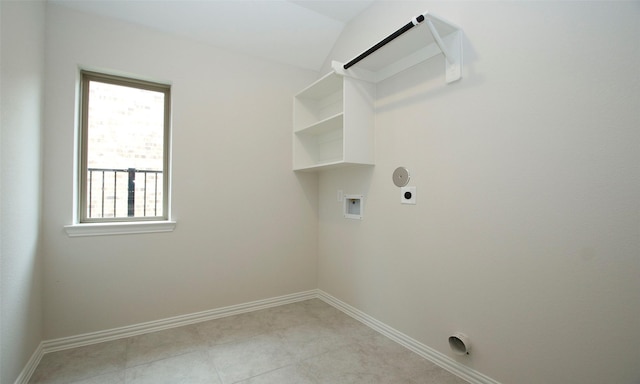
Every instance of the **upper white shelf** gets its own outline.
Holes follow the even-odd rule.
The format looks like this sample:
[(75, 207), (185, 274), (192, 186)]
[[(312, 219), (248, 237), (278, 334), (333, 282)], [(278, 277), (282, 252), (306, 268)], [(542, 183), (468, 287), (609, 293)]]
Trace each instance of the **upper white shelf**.
[(333, 69), (336, 73), (376, 83), (392, 76), (421, 62), (440, 54), (445, 55), (445, 77), (448, 84), (460, 79), (462, 75), (462, 32), (460, 28), (428, 12), (422, 15), (425, 21), (419, 22), (412, 20), (415, 26), (372, 53), (348, 69), (344, 69), (344, 64), (336, 61), (331, 62)]
[(320, 100), (326, 98), (330, 95), (336, 93), (336, 90), (342, 90), (342, 78), (338, 76), (333, 75), (330, 73), (321, 78), (298, 93), (295, 97), (302, 99), (316, 100)]

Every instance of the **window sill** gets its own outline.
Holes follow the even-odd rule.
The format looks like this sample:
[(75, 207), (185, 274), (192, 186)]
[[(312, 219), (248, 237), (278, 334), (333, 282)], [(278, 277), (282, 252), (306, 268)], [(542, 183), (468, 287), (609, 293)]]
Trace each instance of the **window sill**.
[(68, 225), (64, 227), (66, 232), (69, 237), (112, 235), (135, 234), (167, 232), (172, 232), (175, 228), (177, 223), (174, 221), (141, 221), (139, 222), (121, 222), (99, 223), (85, 223)]

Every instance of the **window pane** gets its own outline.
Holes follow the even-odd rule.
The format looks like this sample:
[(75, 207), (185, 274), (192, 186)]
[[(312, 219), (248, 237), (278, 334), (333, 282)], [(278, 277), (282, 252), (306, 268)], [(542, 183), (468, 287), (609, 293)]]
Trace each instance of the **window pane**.
[(86, 217), (90, 218), (160, 217), (164, 215), (163, 210), (164, 189), (163, 178), (164, 169), (165, 96), (163, 92), (142, 89), (90, 80), (88, 92), (86, 143)]

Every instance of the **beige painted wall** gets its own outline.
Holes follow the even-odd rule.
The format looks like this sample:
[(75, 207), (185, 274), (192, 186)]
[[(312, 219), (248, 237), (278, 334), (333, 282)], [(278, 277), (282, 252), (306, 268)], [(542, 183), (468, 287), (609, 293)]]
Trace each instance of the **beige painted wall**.
[(41, 196), (41, 143), (44, 79), (44, 35), (45, 3), (38, 1), (21, 2), (1, 1), (0, 6), (0, 45), (1, 49), (0, 72), (1, 149), (0, 174), (0, 340), (0, 383), (13, 383), (16, 379), (42, 339), (42, 261), (38, 244), (40, 234)]
[[(636, 383), (640, 381), (637, 347), (640, 343), (640, 166), (640, 44), (640, 8), (636, 2), (391, 2), (376, 3), (346, 28), (329, 58), (346, 62), (426, 9), (459, 25), (465, 31), (463, 80), (446, 86), (442, 56), (378, 84), (376, 112), (376, 164), (374, 168), (330, 171), (319, 176), (319, 288), (435, 349), (503, 383)], [(400, 205), (400, 190), (392, 184), (391, 175), (397, 166), (408, 166), (418, 193), (416, 206)], [(363, 221), (343, 219), (335, 191), (366, 195)], [(466, 332), (473, 344), (471, 356), (454, 358), (446, 340), (454, 331)]]
[[(426, 8), (460, 25), (465, 32), (465, 74), (459, 83), (445, 86), (441, 57), (420, 65), (378, 85), (375, 168), (329, 171), (319, 176), (291, 173), (291, 96), (316, 78), (316, 73), (264, 62), (126, 24), (84, 15), (50, 4), (47, 10), (46, 101), (44, 139), (42, 246), (44, 259), (43, 286), (38, 285), (37, 211), (25, 218), (5, 209), (7, 193), (30, 206), (39, 197), (6, 189), (6, 148), (5, 119), (38, 116), (39, 105), (31, 100), (27, 113), (5, 114), (5, 90), (24, 90), (25, 86), (5, 87), (6, 2), (2, 2), (3, 83), (2, 148), (2, 382), (13, 379), (40, 340), (97, 331), (316, 288), (320, 288), (431, 347), (449, 355), (446, 339), (453, 330), (467, 332), (473, 343), (473, 353), (459, 361), (503, 383), (635, 383), (640, 377), (635, 350), (640, 341), (640, 279), (640, 242), (639, 95), (638, 3), (380, 2), (348, 26), (328, 59), (348, 60)], [(173, 233), (79, 238), (68, 238), (62, 226), (72, 223), (75, 103), (79, 65), (173, 82), (173, 215), (179, 225)], [(400, 206), (398, 189), (391, 183), (391, 171), (401, 165), (409, 168), (418, 191), (417, 206)], [(365, 219), (361, 222), (342, 219), (336, 190), (365, 194)], [(14, 154), (27, 157), (22, 166), (39, 173), (39, 157), (31, 145), (40, 139), (32, 119), (24, 141), (19, 141)], [(21, 266), (26, 286), (6, 291), (12, 267)], [(12, 233), (28, 239), (17, 243), (28, 257), (7, 257)], [(37, 75), (41, 57), (33, 50), (34, 58), (26, 68)], [(5, 231), (7, 221), (20, 218), (26, 225)], [(40, 289), (44, 289), (44, 335), (41, 331)], [(37, 190), (38, 180), (30, 171), (20, 174)], [(38, 10), (26, 17), (36, 32)], [(9, 316), (4, 309), (13, 304), (23, 312)], [(28, 338), (5, 337), (18, 328)], [(15, 360), (7, 360), (5, 350), (20, 351)], [(197, 202), (208, 201), (205, 210)]]
[[(76, 335), (294, 293), (316, 288), (317, 232), (317, 177), (311, 175), (296, 176), (291, 170), (291, 133), (292, 95), (316, 78), (316, 73), (233, 54), (219, 49), (127, 24), (82, 14), (50, 3), (47, 14), (47, 95), (45, 142), (43, 241), (45, 260), (45, 339)], [(72, 223), (76, 97), (79, 66), (121, 72), (172, 83), (173, 139), (173, 186), (172, 217), (179, 223), (173, 233), (69, 238), (62, 227)]]

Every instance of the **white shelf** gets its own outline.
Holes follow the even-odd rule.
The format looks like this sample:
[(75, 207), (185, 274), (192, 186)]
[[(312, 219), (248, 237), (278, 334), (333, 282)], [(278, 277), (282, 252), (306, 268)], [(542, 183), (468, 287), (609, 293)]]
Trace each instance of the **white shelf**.
[(371, 166), (374, 164), (353, 163), (342, 161), (335, 161), (331, 162), (331, 161), (316, 164), (311, 166), (298, 168), (294, 169), (295, 171), (304, 172), (316, 172), (326, 170), (348, 167), (364, 166), (362, 167)]
[(342, 78), (331, 72), (326, 75), (304, 89), (296, 95), (297, 98), (313, 100), (321, 100), (333, 94), (342, 87)]
[(331, 72), (297, 94), (294, 98), (293, 151), (293, 169), (297, 171), (314, 171), (356, 164), (373, 165), (373, 120), (375, 92), (375, 86), (367, 82), (342, 76)]
[(461, 79), (462, 69), (462, 31), (452, 24), (433, 15), (426, 13), (412, 20), (413, 25), (409, 30), (346, 70), (341, 62), (332, 62), (333, 71), (302, 90), (294, 98), (293, 139), (293, 169), (297, 171), (315, 171), (345, 166), (374, 165), (374, 118), (375, 84), (432, 57), (443, 54), (445, 58), (445, 75), (447, 83)]
[(462, 75), (462, 33), (461, 29), (447, 21), (427, 12), (424, 14), (425, 20), (363, 59), (353, 66), (345, 70), (342, 63), (333, 61), (332, 66), (336, 73), (376, 83), (386, 79), (421, 62), (441, 54), (445, 55), (445, 77), (448, 84), (460, 79)]
[(326, 133), (330, 131), (334, 131), (339, 129), (342, 127), (344, 112), (339, 113), (318, 122), (312, 124), (308, 126), (295, 131), (296, 134), (314, 135), (318, 135)]

